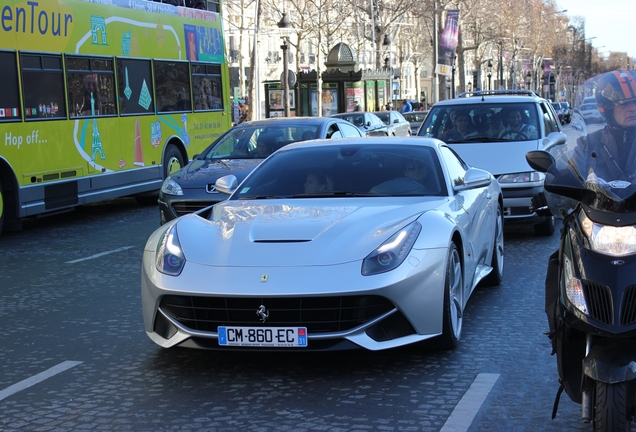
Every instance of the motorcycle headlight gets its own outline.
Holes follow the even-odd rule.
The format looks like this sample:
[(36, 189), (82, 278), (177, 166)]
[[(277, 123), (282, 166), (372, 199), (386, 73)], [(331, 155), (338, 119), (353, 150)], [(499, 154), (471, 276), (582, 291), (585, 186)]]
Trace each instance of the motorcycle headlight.
[(582, 228), (589, 241), (591, 250), (613, 256), (624, 256), (636, 253), (636, 226), (631, 226), (617, 227), (601, 225), (590, 220), (582, 209), (580, 213), (580, 219)]
[(499, 183), (525, 183), (542, 182), (546, 176), (544, 174), (536, 171), (528, 172), (506, 174), (499, 176)]
[(567, 297), (571, 304), (585, 314), (588, 313), (584, 295), (582, 281), (574, 276), (572, 264), (569, 258), (564, 256), (564, 277), (566, 293)]
[(363, 260), (362, 267), (362, 275), (366, 276), (378, 274), (390, 271), (398, 267), (408, 255), (418, 237), (421, 230), (421, 224), (415, 221), (402, 229), (392, 236)]
[(161, 188), (161, 192), (165, 194), (172, 195), (183, 196), (183, 191), (180, 185), (176, 181), (172, 179), (169, 175), (164, 181)]
[(185, 264), (186, 260), (181, 247), (177, 233), (176, 224), (173, 224), (169, 229), (164, 232), (159, 241), (157, 246), (155, 263), (158, 271), (167, 275), (174, 276), (178, 276), (181, 272)]

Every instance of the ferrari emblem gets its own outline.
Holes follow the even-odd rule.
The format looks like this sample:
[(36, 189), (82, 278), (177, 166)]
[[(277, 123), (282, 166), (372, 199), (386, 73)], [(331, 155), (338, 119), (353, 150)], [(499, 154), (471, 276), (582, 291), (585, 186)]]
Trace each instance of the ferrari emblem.
[(263, 283), (268, 281), (268, 276), (267, 274), (263, 274), (261, 277), (261, 282)]

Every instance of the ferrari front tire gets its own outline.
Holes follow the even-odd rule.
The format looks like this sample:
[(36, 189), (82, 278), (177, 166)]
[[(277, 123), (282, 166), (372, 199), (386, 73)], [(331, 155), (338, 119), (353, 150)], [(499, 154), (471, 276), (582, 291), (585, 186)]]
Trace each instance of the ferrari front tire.
[(455, 349), (461, 336), (463, 320), (464, 291), (463, 286), (463, 273), (460, 256), (457, 248), (455, 244), (451, 243), (449, 250), (447, 261), (445, 277), (445, 287), (443, 313), (443, 333), (438, 337), (437, 344), (439, 349), (444, 350), (450, 350)]

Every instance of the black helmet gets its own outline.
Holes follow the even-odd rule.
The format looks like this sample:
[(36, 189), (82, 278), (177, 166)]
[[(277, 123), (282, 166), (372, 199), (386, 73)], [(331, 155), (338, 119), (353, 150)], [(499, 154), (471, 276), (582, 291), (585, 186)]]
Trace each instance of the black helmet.
[(604, 114), (609, 124), (614, 123), (613, 110), (616, 106), (621, 105), (636, 100), (636, 71), (630, 70), (615, 70), (602, 75), (596, 86), (595, 96), (599, 111)]

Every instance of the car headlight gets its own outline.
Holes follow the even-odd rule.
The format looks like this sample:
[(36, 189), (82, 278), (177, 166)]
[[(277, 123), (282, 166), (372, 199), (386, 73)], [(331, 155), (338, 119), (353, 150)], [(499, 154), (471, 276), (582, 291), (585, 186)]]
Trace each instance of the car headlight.
[(362, 267), (362, 275), (366, 276), (378, 274), (390, 271), (398, 267), (408, 255), (418, 237), (421, 230), (421, 224), (415, 221), (402, 229), (392, 236), (363, 260)]
[(501, 175), (499, 178), (499, 183), (523, 183), (542, 182), (546, 176), (542, 173), (533, 171), (531, 172), (527, 172), (508, 174)]
[(185, 264), (186, 260), (181, 247), (177, 233), (176, 224), (175, 224), (165, 231), (159, 240), (156, 252), (156, 260), (155, 262), (157, 270), (162, 273), (173, 276), (178, 276), (181, 272)]
[(176, 181), (172, 179), (169, 175), (164, 181), (161, 188), (161, 192), (165, 194), (183, 196), (183, 191), (180, 185)]
[(572, 305), (585, 314), (588, 313), (583, 290), (582, 281), (574, 276), (572, 265), (572, 263), (569, 258), (564, 256), (564, 274), (566, 294), (568, 299)]
[(613, 256), (624, 256), (636, 253), (636, 226), (630, 226), (618, 227), (601, 225), (592, 221), (588, 218), (582, 209), (580, 213), (580, 218), (582, 229), (589, 241), (591, 250)]

